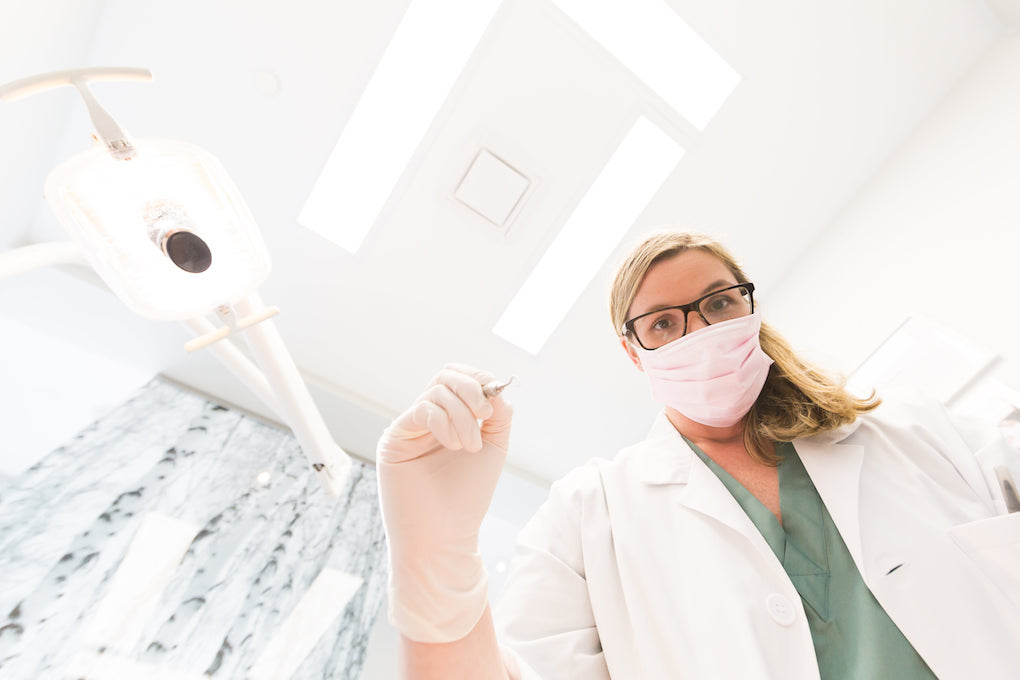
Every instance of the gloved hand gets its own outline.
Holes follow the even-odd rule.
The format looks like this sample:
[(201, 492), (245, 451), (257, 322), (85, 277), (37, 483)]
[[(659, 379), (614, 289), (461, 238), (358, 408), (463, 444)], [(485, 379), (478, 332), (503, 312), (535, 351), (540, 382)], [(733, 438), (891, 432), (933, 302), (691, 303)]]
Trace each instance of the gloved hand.
[(383, 519), (390, 549), (389, 619), (406, 637), (419, 642), (439, 643), (462, 639), (473, 629), (486, 608), (488, 577), (478, 550), (478, 533), (506, 458), (513, 409), (500, 395), (486, 399), (481, 387), (496, 378), (492, 374), (458, 364), (449, 364), (434, 378), (424, 393), (385, 430), (377, 445), (377, 471)]

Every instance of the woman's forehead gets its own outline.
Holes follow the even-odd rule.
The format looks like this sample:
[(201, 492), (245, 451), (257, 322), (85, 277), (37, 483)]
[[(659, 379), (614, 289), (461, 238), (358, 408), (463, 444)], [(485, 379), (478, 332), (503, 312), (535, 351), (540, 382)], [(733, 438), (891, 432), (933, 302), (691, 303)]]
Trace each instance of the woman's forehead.
[(628, 315), (632, 317), (646, 312), (658, 307), (680, 305), (692, 302), (715, 289), (730, 284), (737, 283), (736, 278), (724, 262), (712, 254), (700, 249), (693, 249), (662, 259), (651, 266), (639, 286)]

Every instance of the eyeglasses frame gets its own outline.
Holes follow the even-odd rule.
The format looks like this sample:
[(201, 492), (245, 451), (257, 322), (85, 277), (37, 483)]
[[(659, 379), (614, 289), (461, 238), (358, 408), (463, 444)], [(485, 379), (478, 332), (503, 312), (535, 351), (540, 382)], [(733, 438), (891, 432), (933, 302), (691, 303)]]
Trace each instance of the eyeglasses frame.
[(701, 303), (707, 299), (724, 292), (738, 288), (746, 288), (751, 306), (750, 314), (754, 314), (754, 300), (753, 295), (755, 288), (754, 284), (750, 282), (736, 284), (713, 291), (690, 303), (657, 309), (634, 317), (624, 323), (622, 328), (624, 336), (632, 336), (643, 349), (650, 351), (655, 351), (644, 346), (633, 328), (634, 322), (644, 317), (674, 309), (679, 310), (683, 313), (684, 325), (684, 333), (679, 337), (685, 337), (687, 333), (687, 317), (691, 311), (695, 311), (706, 325), (713, 325), (704, 317), (699, 308)]

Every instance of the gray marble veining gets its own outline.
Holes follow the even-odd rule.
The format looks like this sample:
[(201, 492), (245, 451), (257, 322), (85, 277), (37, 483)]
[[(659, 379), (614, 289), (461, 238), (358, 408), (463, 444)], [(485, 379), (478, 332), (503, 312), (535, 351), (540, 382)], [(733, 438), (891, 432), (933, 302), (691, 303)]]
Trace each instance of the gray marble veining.
[[(356, 461), (340, 500), (327, 499), (292, 435), (207, 401), (157, 378), (132, 398), (0, 489), (0, 662), (0, 677), (25, 678), (60, 677), (76, 654), (100, 652), (89, 641), (91, 620), (146, 513), (156, 512), (200, 527), (152, 612), (130, 646), (112, 644), (105, 652), (166, 669), (219, 678), (242, 678), (318, 574), (327, 567), (356, 576), (364, 581), (348, 604), (322, 602), (337, 609), (336, 618), (302, 662), (292, 678), (357, 678), (369, 635), (385, 593), (385, 541), (379, 513), (374, 468)], [(255, 481), (263, 470), (271, 474), (268, 486)]]

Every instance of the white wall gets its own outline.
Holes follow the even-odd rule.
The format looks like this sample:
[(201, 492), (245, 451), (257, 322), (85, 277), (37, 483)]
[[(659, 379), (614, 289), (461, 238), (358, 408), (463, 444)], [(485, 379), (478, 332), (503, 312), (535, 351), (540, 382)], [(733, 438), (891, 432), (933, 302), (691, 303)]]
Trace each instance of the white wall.
[[(134, 328), (120, 325), (104, 293), (57, 270), (48, 269), (0, 281), (0, 427), (0, 476), (15, 476), (122, 401), (156, 373), (157, 367), (148, 363), (145, 345), (116, 347)], [(66, 122), (73, 107), (81, 107), (69, 89), (3, 104), (3, 128), (0, 132), (0, 251), (31, 241), (28, 235), (39, 216), (50, 216), (43, 198), (43, 182), (57, 162)], [(0, 84), (31, 75), (85, 64), (105, 4), (100, 0), (48, 0), (44, 2), (4, 3), (0, 25)], [(96, 329), (94, 340), (84, 339), (74, 328)]]
[(998, 40), (845, 210), (800, 257), (797, 265), (771, 290), (762, 292), (763, 313), (797, 348), (830, 367), (849, 373), (910, 314), (921, 314), (953, 329), (1002, 357), (994, 369), (995, 376), (1014, 387), (1020, 387), (1020, 291), (1017, 286), (1020, 263), (1020, 34), (1015, 33)]
[[(0, 439), (0, 476), (16, 476), (53, 450), (69, 442), (75, 434), (126, 400), (157, 373), (157, 368), (147, 361), (143, 346), (134, 355), (104, 351), (103, 347), (71, 342), (41, 325), (35, 325), (29, 313), (16, 317), (6, 314), (17, 300), (11, 280), (0, 284), (0, 334), (3, 350), (0, 360), (0, 425), (4, 434)], [(53, 268), (29, 273), (18, 278), (18, 283), (36, 292), (36, 301), (45, 301), (51, 292), (64, 290), (68, 275)], [(95, 325), (103, 326), (106, 298), (100, 290), (83, 285), (79, 302), (82, 315), (90, 317)], [(60, 321), (47, 316), (46, 306), (41, 304), (36, 316), (48, 318), (56, 327)]]
[[(44, 206), (42, 185), (46, 175), (55, 165), (66, 118), (74, 102), (70, 90), (61, 94), (48, 94), (9, 103), (0, 103), (4, 110), (2, 118), (4, 129), (0, 131), (0, 250), (24, 242), (37, 214)], [(89, 50), (103, 7), (99, 0), (49, 0), (45, 2), (5, 2), (0, 15), (0, 85), (36, 74), (81, 65)]]

